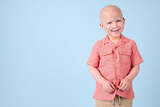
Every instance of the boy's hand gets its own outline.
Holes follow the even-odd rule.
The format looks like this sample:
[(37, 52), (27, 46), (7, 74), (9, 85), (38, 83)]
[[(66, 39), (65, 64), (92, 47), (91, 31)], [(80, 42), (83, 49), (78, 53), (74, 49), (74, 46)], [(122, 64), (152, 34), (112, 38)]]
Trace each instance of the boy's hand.
[(120, 85), (118, 87), (119, 89), (125, 91), (129, 89), (131, 84), (130, 85), (131, 81), (127, 78), (124, 78), (120, 83)]
[(110, 82), (106, 80), (102, 83), (102, 86), (104, 90), (105, 91), (109, 93), (111, 93), (115, 91), (115, 89), (114, 85)]

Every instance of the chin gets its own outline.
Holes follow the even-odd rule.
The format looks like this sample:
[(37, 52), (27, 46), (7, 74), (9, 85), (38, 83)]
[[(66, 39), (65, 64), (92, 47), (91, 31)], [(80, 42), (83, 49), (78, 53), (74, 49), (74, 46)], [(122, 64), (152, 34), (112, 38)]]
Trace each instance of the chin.
[(116, 35), (109, 35), (114, 38), (118, 38), (122, 35), (120, 34)]

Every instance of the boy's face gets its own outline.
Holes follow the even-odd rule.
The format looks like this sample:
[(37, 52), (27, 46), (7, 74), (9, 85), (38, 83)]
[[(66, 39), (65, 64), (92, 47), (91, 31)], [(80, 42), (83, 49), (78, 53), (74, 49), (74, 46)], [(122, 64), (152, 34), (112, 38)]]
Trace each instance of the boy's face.
[[(115, 9), (115, 8), (113, 9), (104, 10), (101, 12), (100, 19), (101, 17), (101, 21), (100, 25), (103, 30), (106, 30), (106, 33), (107, 31), (108, 36), (114, 39), (114, 38), (118, 38), (120, 37), (122, 32), (123, 32), (124, 28), (125, 20), (123, 17), (120, 9)], [(107, 30), (106, 29), (106, 27), (108, 27), (112, 28), (111, 30)]]

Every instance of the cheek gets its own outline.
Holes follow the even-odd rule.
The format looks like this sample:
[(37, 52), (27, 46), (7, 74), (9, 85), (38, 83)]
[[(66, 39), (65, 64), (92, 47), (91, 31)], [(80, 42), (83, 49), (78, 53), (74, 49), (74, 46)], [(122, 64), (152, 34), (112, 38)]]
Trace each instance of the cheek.
[(107, 29), (106, 32), (108, 35), (110, 33)]
[(124, 28), (124, 23), (119, 23), (119, 27)]

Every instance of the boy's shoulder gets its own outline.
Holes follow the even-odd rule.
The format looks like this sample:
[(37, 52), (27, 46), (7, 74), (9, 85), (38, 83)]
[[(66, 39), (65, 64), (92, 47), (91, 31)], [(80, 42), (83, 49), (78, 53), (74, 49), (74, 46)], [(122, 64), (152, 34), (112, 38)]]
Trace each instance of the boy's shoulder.
[[(123, 36), (122, 40), (131, 44), (136, 44), (136, 42), (132, 39), (128, 38), (124, 36)], [(96, 41), (94, 45), (96, 46), (100, 46), (103, 45), (104, 41), (105, 41), (106, 37), (102, 39), (97, 41), (97, 43)]]
[(133, 46), (136, 46), (136, 42), (132, 39), (128, 38), (124, 36), (124, 38), (129, 42), (127, 43)]
[(99, 40), (98, 41), (94, 43), (94, 47), (101, 47), (103, 45), (103, 41), (104, 37), (103, 39)]
[(136, 42), (132, 39), (128, 38), (124, 36), (123, 37), (124, 39), (130, 43), (134, 43)]

